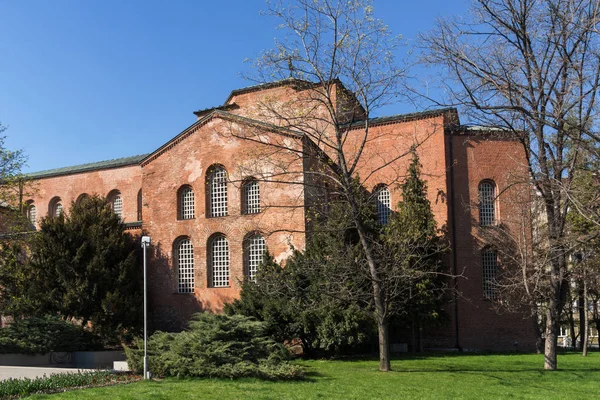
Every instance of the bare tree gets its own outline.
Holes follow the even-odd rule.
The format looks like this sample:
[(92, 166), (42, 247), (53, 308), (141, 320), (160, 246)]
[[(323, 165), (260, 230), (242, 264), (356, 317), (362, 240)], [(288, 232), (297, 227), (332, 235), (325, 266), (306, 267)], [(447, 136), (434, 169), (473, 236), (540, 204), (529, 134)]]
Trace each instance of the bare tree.
[(571, 198), (571, 181), (579, 159), (584, 156), (597, 158), (596, 148), (588, 145), (598, 141), (596, 117), (600, 74), (599, 38), (597, 29), (600, 2), (592, 0), (475, 0), (469, 17), (465, 19), (441, 20), (435, 30), (423, 36), (427, 63), (444, 67), (449, 79), (442, 83), (450, 98), (446, 103), (462, 106), (474, 122), (501, 127), (521, 141), (527, 156), (531, 184), (541, 197), (547, 247), (543, 250), (547, 260), (543, 268), (548, 272), (544, 292), (546, 307), (545, 348), (545, 369), (557, 369), (556, 350), (560, 316), (564, 306), (568, 289), (568, 256), (571, 249), (565, 241), (567, 211), (573, 206)]
[[(377, 142), (382, 136), (370, 125), (373, 111), (395, 100), (401, 93), (401, 84), (405, 77), (405, 69), (398, 66), (395, 56), (401, 43), (399, 37), (393, 36), (385, 24), (373, 16), (373, 8), (368, 0), (345, 1), (337, 0), (300, 0), (290, 3), (284, 2), (270, 3), (267, 14), (278, 19), (286, 38), (275, 43), (275, 49), (265, 52), (255, 62), (255, 75), (248, 77), (258, 83), (281, 82), (295, 85), (297, 95), (286, 98), (262, 98), (253, 103), (253, 110), (248, 116), (253, 120), (265, 121), (287, 130), (279, 138), (264, 135), (264, 127), (231, 129), (233, 135), (265, 145), (263, 154), (252, 154), (257, 162), (256, 169), (266, 171), (259, 179), (300, 184), (317, 198), (322, 195), (334, 196), (348, 205), (348, 223), (356, 230), (365, 261), (363, 268), (371, 283), (371, 300), (379, 334), (380, 371), (390, 370), (389, 347), (389, 333), (390, 304), (384, 287), (385, 269), (379, 259), (376, 245), (369, 231), (370, 222), (364, 211), (363, 188), (383, 171), (387, 171), (387, 184), (395, 185), (406, 172), (407, 161), (399, 162), (430, 136), (442, 129), (442, 125), (403, 136), (401, 140), (387, 140), (389, 148), (377, 149)], [(294, 155), (305, 164), (291, 161), (290, 154)], [(324, 197), (322, 211), (327, 212), (327, 199)], [(294, 177), (304, 173), (304, 181)], [(264, 164), (271, 162), (271, 167), (265, 169)], [(250, 171), (253, 166), (245, 165)]]

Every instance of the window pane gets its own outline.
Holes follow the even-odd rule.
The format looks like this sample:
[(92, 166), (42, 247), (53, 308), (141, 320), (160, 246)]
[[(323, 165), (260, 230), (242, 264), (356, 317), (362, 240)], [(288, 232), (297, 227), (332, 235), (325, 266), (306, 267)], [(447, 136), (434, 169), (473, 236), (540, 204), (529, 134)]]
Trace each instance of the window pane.
[(194, 202), (194, 193), (191, 187), (186, 187), (181, 193), (181, 219), (192, 219), (195, 217)]
[(260, 213), (260, 196), (259, 185), (257, 181), (254, 180), (249, 182), (244, 185), (243, 195), (244, 203), (244, 214), (253, 214)]
[(480, 226), (486, 226), (493, 225), (495, 222), (495, 185), (490, 182), (482, 182), (479, 186), (479, 210)]
[(189, 239), (185, 239), (180, 241), (177, 247), (177, 261), (178, 283), (178, 293), (193, 293), (195, 281), (194, 272), (194, 259), (193, 257), (194, 253), (192, 244)]
[(230, 266), (228, 241), (224, 236), (220, 236), (213, 239), (211, 245), (211, 253), (212, 261), (211, 259), (212, 273), (212, 287), (229, 287), (229, 272)]
[(30, 205), (29, 208), (29, 215), (28, 215), (31, 225), (35, 227), (37, 219), (37, 211), (35, 206), (34, 205)]
[(113, 197), (112, 202), (112, 207), (115, 214), (121, 219), (122, 219), (122, 213), (123, 205), (122, 198), (120, 194), (118, 194)]
[(246, 240), (246, 253), (245, 257), (246, 265), (246, 271), (250, 280), (254, 280), (256, 276), (257, 269), (263, 260), (264, 254), (266, 250), (266, 246), (265, 239), (260, 235), (253, 235)]
[(482, 253), (483, 279), (483, 283), (484, 295), (486, 298), (495, 299), (497, 294), (496, 286), (496, 280), (498, 271), (497, 254), (494, 250), (487, 250)]
[(377, 212), (378, 222), (383, 225), (387, 224), (388, 221), (391, 214), (391, 198), (390, 193), (388, 188), (383, 186), (377, 190), (377, 202), (376, 200), (377, 208)]
[(61, 203), (60, 202), (55, 205), (55, 216), (58, 217), (62, 212), (63, 208)]
[(227, 175), (225, 169), (220, 167), (215, 168), (210, 177), (209, 187), (210, 193), (210, 216), (214, 217), (227, 216)]

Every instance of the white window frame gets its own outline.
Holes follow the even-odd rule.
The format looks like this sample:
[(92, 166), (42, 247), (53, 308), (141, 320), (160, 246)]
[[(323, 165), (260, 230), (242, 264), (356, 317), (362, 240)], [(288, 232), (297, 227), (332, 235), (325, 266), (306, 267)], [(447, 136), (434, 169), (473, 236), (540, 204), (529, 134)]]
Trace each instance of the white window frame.
[(478, 190), (479, 206), (478, 204), (479, 212), (479, 220), (480, 226), (492, 226), (496, 224), (496, 186), (494, 182), (490, 180), (486, 180), (479, 183)]
[(376, 198), (377, 214), (377, 218), (378, 222), (382, 225), (386, 225), (388, 222), (391, 215), (391, 194), (389, 189), (387, 185), (378, 185), (376, 188)]
[(244, 251), (245, 271), (249, 280), (253, 281), (255, 280), (258, 267), (262, 262), (267, 249), (264, 237), (258, 233), (254, 233), (247, 237), (244, 243)]
[(223, 235), (217, 235), (212, 238), (210, 242), (210, 256), (211, 278), (211, 287), (215, 288), (226, 287), (230, 287), (230, 253), (228, 239)]
[(223, 166), (216, 166), (212, 168), (209, 180), (209, 213), (210, 217), (222, 217), (228, 215), (227, 178), (227, 172)]
[(122, 196), (120, 192), (117, 192), (111, 196), (111, 206), (113, 210), (113, 211), (122, 221), (123, 217), (123, 200)]
[(37, 220), (37, 210), (36, 206), (32, 203), (28, 205), (28, 217), (30, 224), (34, 227), (36, 226)]
[(190, 186), (186, 186), (181, 189), (180, 194), (180, 219), (184, 220), (195, 219), (195, 198), (193, 188)]
[(176, 254), (177, 286), (177, 292), (183, 294), (194, 293), (195, 283), (194, 249), (191, 240), (188, 238), (178, 240), (176, 247)]
[(54, 217), (59, 217), (63, 212), (63, 207), (61, 202), (59, 199), (54, 205)]
[(492, 249), (486, 249), (482, 251), (482, 269), (483, 291), (484, 297), (492, 300), (497, 298), (497, 294), (496, 281), (498, 275), (499, 269), (498, 256), (496, 251)]
[(242, 196), (244, 202), (243, 207), (243, 213), (248, 215), (252, 214), (256, 214), (261, 212), (260, 201), (260, 185), (256, 179), (249, 179), (244, 183)]

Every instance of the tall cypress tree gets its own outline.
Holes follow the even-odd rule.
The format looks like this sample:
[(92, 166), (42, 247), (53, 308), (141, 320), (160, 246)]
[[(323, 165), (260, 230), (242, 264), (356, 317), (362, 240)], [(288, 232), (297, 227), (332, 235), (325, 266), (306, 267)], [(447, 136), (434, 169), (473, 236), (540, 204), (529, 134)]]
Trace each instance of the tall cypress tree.
[(413, 349), (417, 342), (421, 343), (415, 336), (419, 336), (425, 321), (439, 320), (441, 306), (447, 288), (441, 274), (443, 266), (443, 260), (448, 247), (443, 241), (437, 226), (427, 195), (427, 184), (421, 177), (419, 158), (414, 150), (408, 171), (406, 179), (401, 186), (402, 198), (398, 204), (398, 211), (393, 213), (382, 233), (382, 257), (385, 296), (389, 298), (397, 320), (409, 322), (413, 331)]

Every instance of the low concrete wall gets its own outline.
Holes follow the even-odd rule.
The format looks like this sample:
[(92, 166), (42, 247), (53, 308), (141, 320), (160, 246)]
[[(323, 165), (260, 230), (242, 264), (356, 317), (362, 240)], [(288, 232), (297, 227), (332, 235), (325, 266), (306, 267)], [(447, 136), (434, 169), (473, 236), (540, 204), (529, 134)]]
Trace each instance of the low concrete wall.
[(87, 352), (74, 352), (71, 363), (77, 367), (88, 368), (112, 368), (114, 361), (126, 361), (125, 353), (122, 351), (104, 351), (100, 352), (96, 351), (89, 351)]
[(87, 368), (91, 369), (100, 368), (112, 368), (114, 361), (122, 361), (127, 360), (123, 351), (83, 351), (81, 352), (56, 352), (40, 355), (10, 354), (0, 354), (0, 366), (43, 366), (66, 365), (77, 368)]
[(51, 359), (50, 357), (51, 353), (40, 355), (11, 354), (0, 354), (0, 365), (5, 366), (32, 366), (47, 365), (51, 364)]

